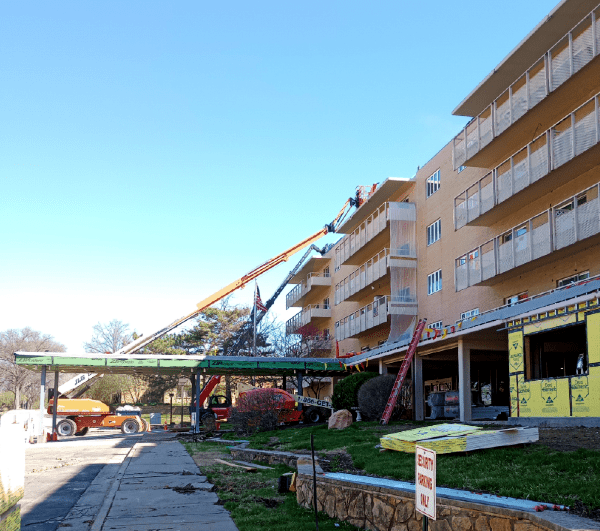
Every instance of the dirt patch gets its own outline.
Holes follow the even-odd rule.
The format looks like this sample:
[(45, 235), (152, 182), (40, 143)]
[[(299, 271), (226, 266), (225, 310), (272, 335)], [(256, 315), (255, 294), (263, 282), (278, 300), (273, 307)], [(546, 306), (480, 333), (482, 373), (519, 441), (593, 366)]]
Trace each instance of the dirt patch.
[(224, 452), (220, 451), (205, 451), (194, 454), (192, 457), (194, 461), (200, 468), (220, 464), (215, 461), (218, 459), (222, 459), (228, 455)]
[(600, 451), (600, 428), (539, 428), (539, 441), (533, 444), (546, 446), (554, 450), (563, 451), (574, 451), (581, 448), (592, 450)]

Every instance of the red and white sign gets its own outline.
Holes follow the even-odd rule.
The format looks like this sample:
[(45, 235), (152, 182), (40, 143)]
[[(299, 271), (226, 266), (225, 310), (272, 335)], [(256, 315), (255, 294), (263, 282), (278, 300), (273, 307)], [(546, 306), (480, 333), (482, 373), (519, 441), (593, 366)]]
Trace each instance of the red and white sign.
[(422, 514), (434, 520), (436, 519), (436, 452), (416, 445), (416, 457), (415, 461), (416, 465), (416, 489), (415, 493), (416, 497), (416, 510)]

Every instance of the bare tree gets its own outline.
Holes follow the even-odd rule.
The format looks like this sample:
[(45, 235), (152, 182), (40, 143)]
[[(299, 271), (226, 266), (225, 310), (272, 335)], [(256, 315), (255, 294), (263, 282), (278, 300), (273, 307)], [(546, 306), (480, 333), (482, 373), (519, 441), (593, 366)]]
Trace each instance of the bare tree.
[(98, 353), (114, 353), (132, 341), (134, 335), (129, 330), (129, 325), (117, 320), (113, 320), (107, 324), (98, 323), (93, 327), (94, 333), (90, 342), (84, 343), (85, 352)]
[(33, 352), (66, 352), (64, 345), (55, 341), (51, 335), (39, 332), (27, 327), (22, 329), (10, 329), (0, 333), (0, 380), (15, 393), (13, 408), (19, 408), (22, 400), (22, 395), (33, 401), (35, 394), (36, 386), (34, 373), (26, 368), (16, 365), (13, 354), (18, 351)]

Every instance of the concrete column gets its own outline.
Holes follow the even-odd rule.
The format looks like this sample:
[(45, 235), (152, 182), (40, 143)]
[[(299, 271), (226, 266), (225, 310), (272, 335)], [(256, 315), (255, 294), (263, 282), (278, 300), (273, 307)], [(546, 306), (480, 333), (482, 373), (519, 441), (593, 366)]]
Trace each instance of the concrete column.
[(466, 422), (471, 420), (471, 388), (470, 365), (470, 348), (465, 344), (463, 339), (459, 337), (458, 346), (458, 359), (459, 389), (460, 411), (460, 422)]
[(41, 373), (40, 398), (40, 417), (39, 421), (40, 423), (38, 429), (38, 435), (43, 436), (44, 417), (45, 413), (45, 408), (46, 382), (46, 374), (47, 366), (43, 365)]
[(424, 388), (422, 364), (422, 357), (416, 354), (415, 355), (412, 362), (413, 384), (413, 404), (414, 412), (413, 410), (414, 420), (423, 421), (425, 417)]
[(379, 362), (379, 374), (382, 375), (387, 374), (388, 372), (387, 365), (382, 362), (384, 361), (380, 359)]
[(53, 397), (52, 421), (52, 434), (56, 433), (57, 420), (58, 398), (59, 392), (58, 394), (59, 378), (59, 372), (57, 369), (55, 372), (54, 384)]

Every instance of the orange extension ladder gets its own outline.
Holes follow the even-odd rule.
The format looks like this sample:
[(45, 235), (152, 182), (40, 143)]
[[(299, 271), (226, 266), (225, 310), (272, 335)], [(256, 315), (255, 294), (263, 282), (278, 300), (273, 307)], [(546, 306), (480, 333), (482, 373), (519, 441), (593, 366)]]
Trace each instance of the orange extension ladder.
[(390, 419), (398, 397), (410, 365), (412, 361), (417, 348), (418, 343), (425, 327), (427, 319), (423, 319), (418, 322), (406, 355), (399, 371), (386, 406), (380, 422), (381, 425), (387, 425)]

